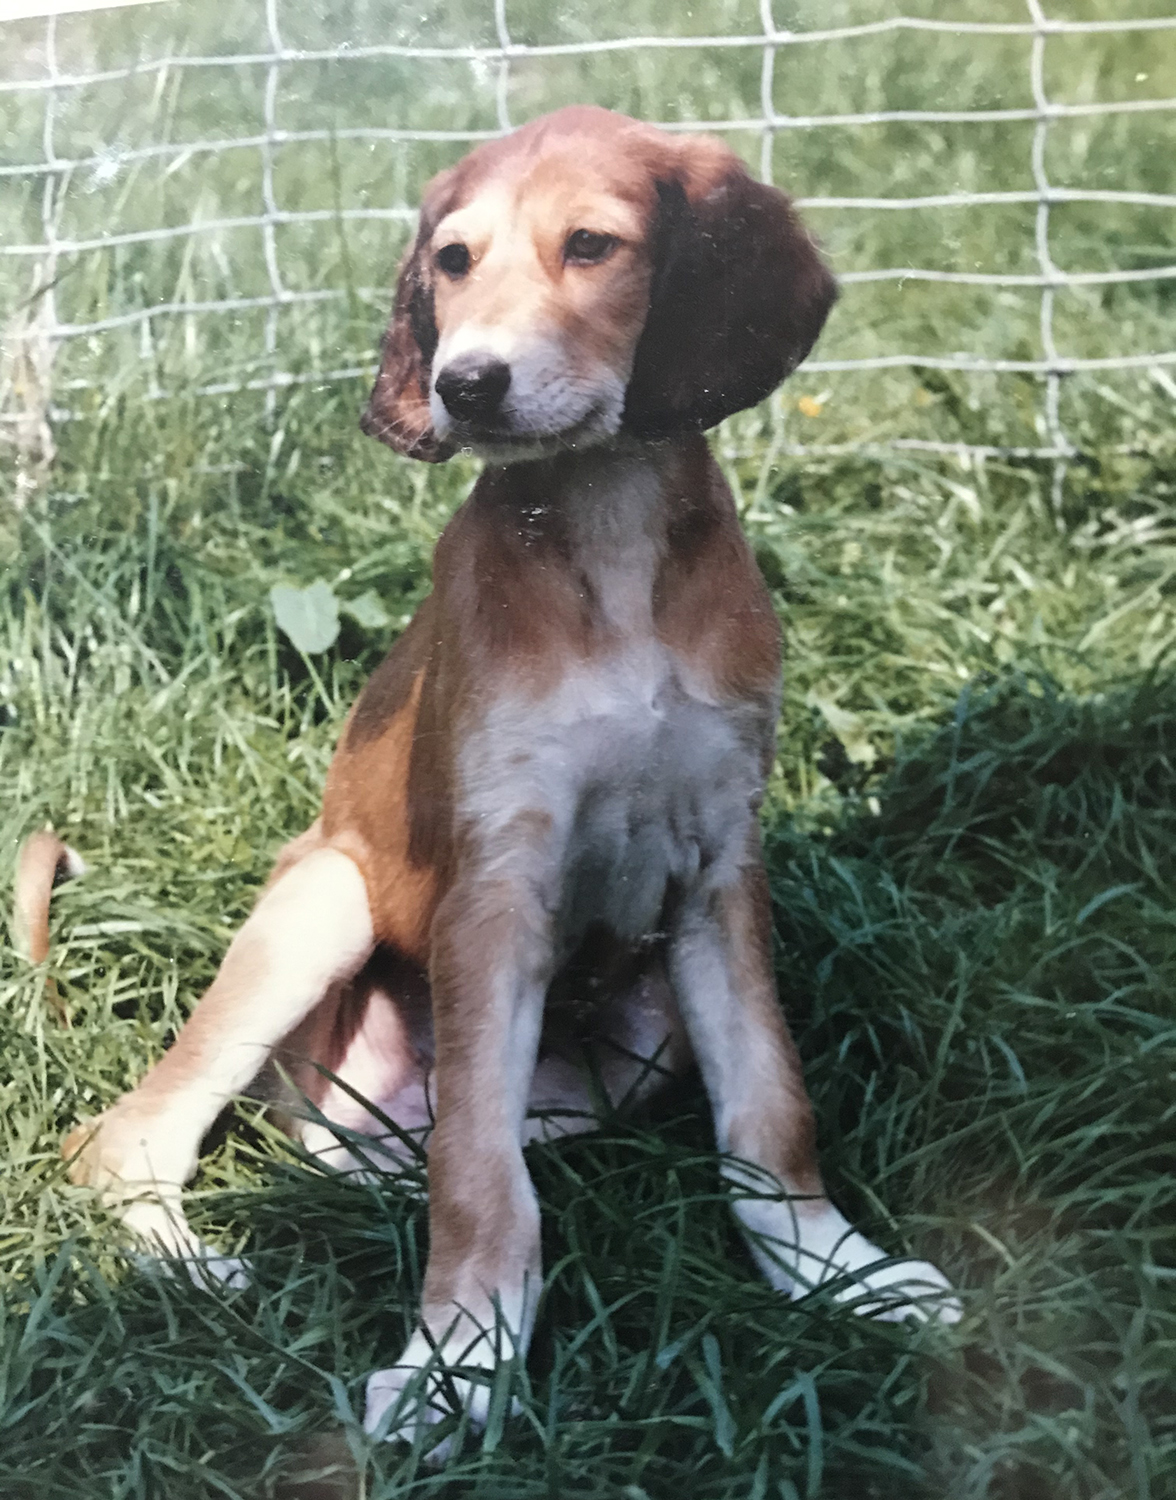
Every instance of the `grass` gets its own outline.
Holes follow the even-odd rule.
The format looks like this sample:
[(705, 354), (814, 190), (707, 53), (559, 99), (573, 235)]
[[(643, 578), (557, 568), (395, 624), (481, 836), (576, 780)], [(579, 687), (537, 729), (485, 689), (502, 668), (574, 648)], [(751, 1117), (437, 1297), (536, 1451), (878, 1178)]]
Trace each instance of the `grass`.
[[(877, 1326), (838, 1312), (826, 1295), (784, 1304), (758, 1280), (728, 1220), (699, 1088), (685, 1083), (650, 1116), (529, 1157), (542, 1201), (548, 1283), (517, 1415), (438, 1472), (407, 1450), (366, 1451), (355, 1422), (366, 1372), (398, 1351), (420, 1289), (426, 1219), (411, 1180), (360, 1186), (315, 1171), (244, 1105), (205, 1158), (192, 1211), (210, 1238), (247, 1247), (258, 1273), (248, 1292), (210, 1295), (127, 1262), (102, 1215), (64, 1180), (57, 1147), (66, 1125), (113, 1099), (161, 1051), (208, 980), (281, 842), (312, 818), (333, 740), (359, 685), (427, 589), (429, 551), (474, 471), (408, 465), (356, 434), (361, 382), (296, 387), (267, 415), (263, 397), (197, 398), (206, 379), (266, 369), (260, 325), (173, 319), (151, 367), (175, 397), (147, 402), (136, 334), (64, 354), (60, 381), (101, 373), (102, 391), (73, 395), (85, 418), (58, 426), (59, 458), (44, 492), (0, 521), (0, 844), (52, 819), (95, 867), (55, 899), (53, 970), (71, 1026), (45, 1003), (42, 977), (0, 948), (0, 1278), (0, 1496), (69, 1500), (292, 1496), (292, 1475), (352, 1455), (364, 1495), (727, 1500), (1165, 1500), (1176, 1491), (1176, 1183), (1170, 1082), (1176, 1045), (1176, 746), (1176, 472), (1169, 397), (1144, 375), (1068, 381), (1063, 409), (1082, 448), (1056, 505), (1047, 462), (785, 456), (797, 436), (864, 442), (898, 432), (1000, 444), (1035, 436), (1036, 384), (927, 375), (833, 376), (818, 418), (797, 412), (803, 372), (779, 404), (730, 423), (715, 439), (790, 642), (786, 703), (766, 817), (782, 996), (803, 1050), (833, 1195), (887, 1249), (935, 1258), (961, 1286), (967, 1316), (954, 1332)], [(879, 132), (778, 139), (777, 173), (815, 192), (1019, 184), (1024, 141)], [(1013, 94), (1028, 79), (1024, 43), (917, 53), (908, 37), (779, 76), (801, 108)], [(573, 88), (663, 118), (671, 106), (702, 117), (758, 108), (759, 61), (713, 56), (519, 72), (518, 116)], [(821, 353), (894, 347), (919, 326), (942, 347), (1012, 347), (1020, 306), (954, 289), (947, 301), (873, 301), (847, 294)], [(60, 294), (69, 317), (144, 295), (243, 288), (259, 275), (255, 243), (220, 248), (139, 252), (83, 265)], [(903, 215), (835, 218), (824, 232), (840, 264), (1013, 262), (1020, 251), (1007, 223), (987, 214), (935, 239)], [(222, 207), (257, 171), (221, 160), (159, 180), (146, 169), (67, 199), (75, 233), (112, 211), (189, 215), (197, 196)], [(170, 95), (97, 92), (69, 127), (102, 140), (209, 130), (209, 100), (236, 131), (223, 77), (194, 92), (189, 72)], [(365, 628), (348, 616), (332, 650), (306, 660), (275, 629), (269, 587), (320, 578), (344, 600), (375, 591), (392, 625)], [(1050, 40), (1050, 88), (1109, 97), (1143, 71), (1167, 95), (1165, 42)], [(1145, 263), (1163, 233), (1111, 210), (1057, 219), (1065, 265)], [(1171, 155), (1149, 150), (1140, 120), (1087, 124), (1076, 175), (1133, 172), (1132, 185), (1171, 191)], [(1121, 347), (1159, 347), (1171, 301), (1160, 283), (1087, 296), (1089, 353), (1112, 324)], [(281, 314), (277, 359), (287, 369), (371, 347), (378, 316), (361, 297), (350, 321)], [(306, 272), (342, 286), (342, 244), (360, 282), (387, 280), (396, 243), (360, 224), (305, 242)], [(340, 193), (414, 197), (434, 147), (363, 161), (339, 148)], [(109, 22), (62, 22), (69, 46), (151, 51), (178, 13), (162, 7)], [(406, 81), (428, 119), (478, 122), (487, 98), (421, 74)], [(181, 15), (190, 47), (262, 45), (251, 11)], [(451, 7), (420, 22), (420, 34), (492, 40), (484, 10)], [(759, 19), (720, 4), (694, 7), (691, 28), (755, 31)], [(567, 6), (556, 37), (603, 29), (595, 8)], [(313, 157), (292, 152), (290, 193), (317, 191)], [(625, 15), (634, 32), (666, 25), (636, 4)], [(242, 120), (254, 109), (252, 74), (237, 82)], [(356, 5), (355, 37), (387, 13)], [(328, 74), (298, 104), (322, 110)]]
[[(285, 291), (335, 298), (271, 309), (239, 303), (271, 293), (265, 237), (258, 227), (229, 227), (62, 256), (54, 268), (58, 319), (81, 325), (165, 306), (174, 310), (66, 343), (57, 365), (57, 404), (91, 418), (118, 399), (367, 364), (388, 300), (387, 291), (425, 181), (464, 152), (462, 141), (349, 137), (346, 131), (487, 132), (498, 128), (498, 68), (482, 59), (345, 57), (284, 63), (275, 81), (274, 127), (287, 135), (269, 148), (276, 207), (320, 218), (274, 225), (271, 250)], [(265, 131), (266, 65), (158, 68), (58, 93), (49, 139), (57, 157), (76, 163), (46, 199), (40, 175), (6, 177), (0, 208), (0, 240), (40, 245), (47, 212), (61, 241), (243, 219), (263, 212), (265, 151), (256, 142)], [(905, 120), (781, 130), (732, 129), (726, 138), (755, 168), (802, 197), (892, 197), (1035, 189), (1033, 119), (931, 123)], [(1027, 35), (898, 32), (776, 48), (769, 89), (775, 111), (798, 117), (891, 110), (1032, 109), (1031, 40)], [(572, 100), (591, 100), (650, 119), (682, 123), (763, 118), (763, 48), (751, 46), (523, 57), (511, 63), (508, 108), (516, 123)], [(1039, 382), (1012, 374), (962, 379), (954, 406), (914, 368), (812, 375), (807, 394), (825, 397), (811, 418), (782, 403), (790, 443), (859, 444), (898, 437), (1038, 446), (1046, 439)], [(849, 284), (821, 342), (823, 360), (897, 353), (1043, 358), (1040, 288), (902, 280)], [(956, 273), (1037, 274), (1036, 205), (1032, 202), (891, 210), (814, 207), (808, 217), (839, 273), (909, 267)], [(267, 54), (265, 7), (177, 0), (115, 16), (62, 17), (56, 32), (57, 67), (65, 74), (124, 68), (148, 59)], [(288, 48), (498, 45), (488, 0), (280, 1), (280, 35)], [(1144, 112), (1064, 117), (1050, 124), (1041, 165), (1055, 186), (1172, 194), (1171, 114)], [(699, 0), (671, 12), (654, 0), (602, 8), (592, 0), (507, 0), (506, 18), (513, 40), (543, 46), (630, 35), (761, 36), (764, 25), (758, 0)], [(1044, 46), (1044, 89), (1058, 103), (1176, 99), (1176, 32), (1053, 35)], [(1053, 317), (1058, 350), (1080, 357), (1170, 351), (1174, 280), (1058, 289)], [(1050, 209), (1050, 254), (1064, 271), (1146, 270), (1171, 263), (1170, 207), (1073, 201)], [(1142, 369), (1080, 373), (1063, 383), (1060, 414), (1073, 441), (1084, 448), (1141, 447), (1170, 427), (1171, 390)], [(11, 164), (44, 161), (46, 90), (0, 92), (0, 136)], [(860, 0), (775, 0), (775, 25), (801, 32), (873, 21), (894, 11)], [(944, 21), (1028, 22), (1023, 0), (917, 0), (907, 12)], [(44, 23), (31, 21), (8, 26), (5, 71), (14, 79), (45, 76)], [(1170, 14), (1169, 0), (1137, 0), (1129, 10), (1110, 0), (1057, 0), (1048, 13), (1063, 20)], [(0, 257), (0, 320), (27, 305), (34, 260)], [(185, 312), (184, 307), (238, 298), (224, 311)], [(401, 209), (398, 221), (362, 216)]]

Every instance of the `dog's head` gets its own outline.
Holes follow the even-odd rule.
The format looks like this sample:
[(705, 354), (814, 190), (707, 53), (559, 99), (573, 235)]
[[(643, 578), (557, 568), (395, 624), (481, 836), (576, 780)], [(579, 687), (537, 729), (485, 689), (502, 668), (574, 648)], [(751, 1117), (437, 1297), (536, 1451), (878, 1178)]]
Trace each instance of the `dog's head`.
[(705, 429), (764, 398), (809, 353), (835, 297), (835, 283), (783, 193), (752, 179), (738, 158), (714, 137), (677, 137), (602, 109), (571, 106), (479, 148), (428, 185), (414, 244), (405, 258), (364, 430), (408, 456), (439, 462), (464, 447), (503, 463), (624, 434), (652, 438)]

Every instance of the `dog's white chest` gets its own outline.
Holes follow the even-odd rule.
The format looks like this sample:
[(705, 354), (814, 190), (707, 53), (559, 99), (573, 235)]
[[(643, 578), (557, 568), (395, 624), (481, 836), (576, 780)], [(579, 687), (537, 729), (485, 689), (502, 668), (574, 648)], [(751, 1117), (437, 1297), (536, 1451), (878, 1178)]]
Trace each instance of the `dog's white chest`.
[(694, 890), (700, 881), (728, 879), (742, 853), (761, 781), (758, 740), (753, 722), (690, 693), (668, 649), (651, 641), (626, 657), (572, 670), (548, 698), (497, 704), (463, 755), (463, 808), (488, 861), (538, 886), (545, 905), (557, 916), (559, 948), (570, 950), (590, 925), (601, 922), (622, 938), (636, 940), (657, 931), (667, 903)]

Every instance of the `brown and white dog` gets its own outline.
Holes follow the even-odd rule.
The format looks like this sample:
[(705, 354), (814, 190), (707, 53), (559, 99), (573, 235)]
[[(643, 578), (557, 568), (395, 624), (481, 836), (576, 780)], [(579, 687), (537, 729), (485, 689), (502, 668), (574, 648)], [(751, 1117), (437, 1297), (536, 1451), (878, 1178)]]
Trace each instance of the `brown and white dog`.
[(355, 1163), (324, 1119), (363, 1133), (393, 1161), (402, 1145), (354, 1093), (408, 1131), (429, 1132), (430, 1248), (419, 1327), (398, 1363), (369, 1377), (366, 1426), (382, 1433), (439, 1414), (442, 1365), (467, 1367), (454, 1389), (477, 1420), (487, 1409), (486, 1371), (527, 1346), (541, 1282), (539, 1210), (522, 1151), (526, 1142), (590, 1128), (602, 1109), (633, 1101), (694, 1058), (703, 1074), (736, 1213), (768, 1281), (790, 1295), (840, 1277), (840, 1296), (875, 1316), (960, 1315), (945, 1278), (925, 1261), (895, 1262), (853, 1230), (825, 1195), (815, 1153), (813, 1116), (773, 983), (769, 902), (757, 821), (780, 699), (779, 625), (702, 430), (765, 397), (808, 353), (835, 298), (834, 283), (783, 194), (754, 180), (721, 142), (675, 136), (600, 109), (575, 107), (480, 147), (430, 184), (401, 278), (364, 429), (404, 454), (433, 461), (470, 449), (489, 463), (436, 549), (433, 591), (354, 706), (329, 773), (321, 818), (282, 852), (271, 880), (176, 1043), (134, 1090), (66, 1143), (75, 1179), (94, 1185), (139, 1236), (231, 1280), (244, 1270), (196, 1241), (183, 1216), (180, 1193), (213, 1118), (277, 1053), (318, 1110), (296, 1127), (307, 1147), (345, 1168)]

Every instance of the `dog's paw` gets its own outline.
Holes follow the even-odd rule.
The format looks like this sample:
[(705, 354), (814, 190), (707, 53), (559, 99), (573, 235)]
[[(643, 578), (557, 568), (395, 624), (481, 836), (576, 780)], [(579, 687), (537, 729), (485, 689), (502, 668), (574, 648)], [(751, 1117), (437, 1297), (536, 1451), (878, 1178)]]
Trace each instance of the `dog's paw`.
[(199, 1290), (212, 1291), (221, 1289), (239, 1291), (248, 1288), (252, 1281), (251, 1266), (243, 1258), (224, 1255), (202, 1242), (198, 1242), (198, 1247), (181, 1254), (161, 1254), (146, 1250), (135, 1250), (129, 1257), (140, 1270), (147, 1273), (160, 1273), (176, 1280), (189, 1279)]
[(771, 1283), (795, 1299), (834, 1282), (833, 1297), (860, 1315), (896, 1322), (908, 1318), (954, 1324), (962, 1317), (962, 1304), (947, 1279), (932, 1263), (915, 1260), (891, 1260), (884, 1251), (856, 1231), (832, 1204), (825, 1201), (738, 1199), (737, 1208), (748, 1232), (752, 1251)]
[[(449, 1415), (467, 1412), (474, 1427), (483, 1427), (488, 1416), (490, 1385), (455, 1374), (444, 1353), (419, 1329), (413, 1336), (396, 1366), (374, 1372), (367, 1381), (364, 1427), (369, 1434), (376, 1435), (390, 1410), (395, 1414), (382, 1435), (392, 1438), (410, 1436), (415, 1425), (433, 1425)], [(492, 1370), (494, 1361), (476, 1347), (462, 1354), (459, 1367)]]
[(142, 1269), (158, 1269), (177, 1278), (188, 1277), (197, 1287), (239, 1290), (251, 1284), (250, 1266), (241, 1258), (222, 1254), (199, 1238), (189, 1225), (182, 1207), (183, 1168), (168, 1162), (172, 1175), (158, 1172), (137, 1127), (127, 1125), (128, 1111), (117, 1104), (103, 1115), (76, 1126), (61, 1146), (73, 1182), (96, 1190), (107, 1208), (117, 1215), (140, 1247), (131, 1257)]
[(219, 1286), (231, 1291), (239, 1291), (248, 1288), (252, 1282), (252, 1270), (248, 1261), (240, 1257), (224, 1255), (207, 1246), (203, 1246), (200, 1254), (183, 1262), (184, 1267), (195, 1284), (202, 1288)]
[(248, 1262), (239, 1257), (223, 1254), (205, 1242), (192, 1230), (178, 1202), (156, 1198), (142, 1198), (120, 1206), (120, 1217), (140, 1247), (132, 1258), (142, 1268), (159, 1270), (178, 1279), (186, 1277), (201, 1290), (242, 1290), (250, 1285), (252, 1277)]
[[(483, 1334), (463, 1349), (461, 1339), (451, 1338), (440, 1348), (421, 1330), (415, 1332), (397, 1366), (376, 1371), (369, 1377), (366, 1388), (364, 1430), (376, 1440), (414, 1442), (422, 1428), (428, 1428), (451, 1416), (467, 1415), (470, 1426), (480, 1431), (486, 1426), (496, 1383), (496, 1373), (502, 1361), (495, 1352), (492, 1338)], [(453, 1451), (454, 1439), (451, 1435), (430, 1449), (427, 1456), (432, 1463), (444, 1463)], [(510, 1401), (510, 1411), (517, 1411), (517, 1401)]]
[(875, 1266), (851, 1271), (852, 1282), (836, 1294), (837, 1300), (846, 1304), (857, 1314), (885, 1321), (903, 1321), (909, 1318), (952, 1325), (959, 1321), (963, 1313), (962, 1303), (948, 1279), (934, 1265), (925, 1261), (909, 1260), (885, 1262), (883, 1252), (865, 1242), (874, 1253)]

